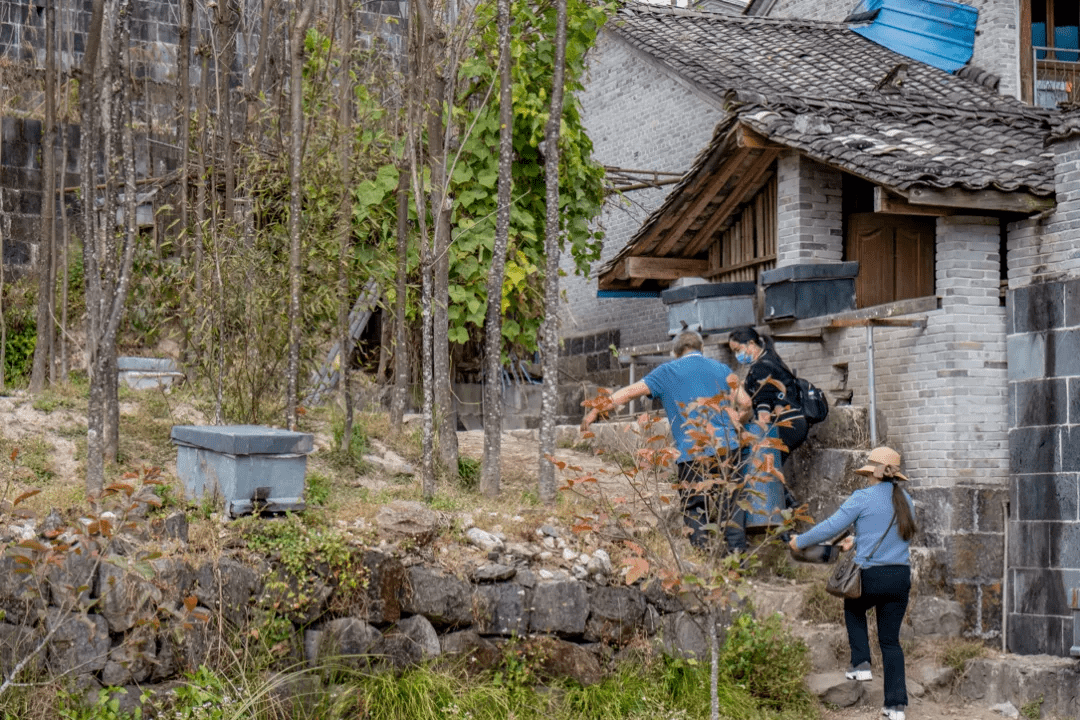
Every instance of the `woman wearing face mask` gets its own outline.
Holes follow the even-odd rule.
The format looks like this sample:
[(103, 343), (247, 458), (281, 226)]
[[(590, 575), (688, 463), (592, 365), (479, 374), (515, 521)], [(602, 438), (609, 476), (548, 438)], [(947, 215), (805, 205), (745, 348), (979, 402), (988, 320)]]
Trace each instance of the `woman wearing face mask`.
[[(770, 340), (764, 339), (751, 327), (743, 327), (729, 333), (728, 346), (740, 364), (749, 366), (743, 387), (750, 400), (750, 407), (753, 411), (759, 424), (764, 428), (771, 428), (776, 436), (785, 444), (786, 450), (779, 453), (779, 465), (783, 464), (791, 453), (806, 440), (808, 425), (799, 405), (797, 385), (793, 374), (776, 352)], [(783, 389), (771, 382), (766, 381), (771, 378), (782, 385)]]

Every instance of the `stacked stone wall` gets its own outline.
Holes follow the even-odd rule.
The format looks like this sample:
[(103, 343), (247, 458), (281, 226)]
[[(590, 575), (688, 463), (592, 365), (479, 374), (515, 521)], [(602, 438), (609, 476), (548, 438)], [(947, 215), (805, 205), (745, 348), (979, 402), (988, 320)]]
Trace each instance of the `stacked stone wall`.
[[(594, 146), (594, 160), (604, 165), (630, 169), (685, 172), (700, 151), (707, 145), (724, 113), (718, 102), (655, 64), (653, 60), (631, 48), (609, 32), (604, 32), (590, 53), (586, 89), (581, 95), (584, 124)], [(584, 277), (574, 274), (572, 260), (563, 258), (563, 268), (568, 274), (562, 281), (566, 300), (561, 316), (561, 334), (571, 336), (618, 328), (623, 347), (668, 340), (666, 310), (660, 298), (597, 298), (597, 270), (625, 246), (674, 186), (668, 185), (657, 188), (630, 191), (624, 195), (610, 195), (598, 223), (605, 234), (601, 259), (593, 263), (590, 275)]]

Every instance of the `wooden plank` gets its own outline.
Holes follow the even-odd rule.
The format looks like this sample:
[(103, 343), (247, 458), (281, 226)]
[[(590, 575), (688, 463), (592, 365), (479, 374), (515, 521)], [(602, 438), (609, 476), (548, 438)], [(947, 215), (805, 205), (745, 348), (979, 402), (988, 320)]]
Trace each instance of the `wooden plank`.
[(709, 269), (708, 260), (701, 260), (681, 258), (669, 258), (632, 256), (625, 259), (628, 276), (635, 280), (641, 279), (674, 280), (684, 277), (702, 276), (708, 273)]
[(919, 205), (934, 205), (990, 212), (1013, 212), (1031, 214), (1055, 208), (1057, 202), (1052, 198), (1043, 198), (1029, 193), (1015, 192), (1010, 193), (988, 189), (976, 191), (967, 191), (955, 188), (940, 189), (920, 188), (912, 188), (907, 195), (908, 202)]
[(717, 271), (710, 273), (711, 276), (725, 274), (748, 268), (753, 268), (775, 260), (777, 256), (773, 255), (749, 259), (743, 262), (726, 266)]
[[(734, 173), (741, 165), (743, 161), (752, 151), (743, 147), (731, 157), (725, 158), (709, 180), (705, 183), (698, 196), (689, 207), (685, 210), (660, 244), (654, 249), (650, 251), (650, 255), (661, 256), (668, 254), (690, 226), (701, 214), (724, 187)], [(685, 189), (682, 194), (687, 195)]]
[(761, 154), (746, 171), (738, 185), (702, 229), (698, 233), (692, 243), (684, 250), (684, 254), (692, 256), (697, 253), (712, 234), (730, 215), (743, 201), (743, 197), (760, 179), (768, 170), (780, 151), (765, 150)]
[(866, 327), (868, 325), (888, 327), (912, 327), (925, 328), (927, 321), (925, 317), (921, 318), (835, 318), (830, 322), (829, 327), (836, 328)]
[(955, 208), (927, 205), (917, 205), (910, 203), (903, 198), (893, 194), (881, 186), (874, 186), (874, 213), (931, 216), (947, 216), (956, 213)]
[(1030, 104), (1034, 103), (1033, 90), (1034, 70), (1033, 66), (1034, 62), (1031, 34), (1032, 2), (1041, 0), (1019, 0), (1019, 38), (1020, 99), (1024, 102)]

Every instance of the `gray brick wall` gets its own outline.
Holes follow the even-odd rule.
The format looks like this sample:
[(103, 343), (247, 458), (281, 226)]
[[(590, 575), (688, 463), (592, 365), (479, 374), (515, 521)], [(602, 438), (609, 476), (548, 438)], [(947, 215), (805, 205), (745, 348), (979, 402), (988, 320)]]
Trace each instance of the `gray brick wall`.
[(1009, 226), (1008, 359), (1008, 383), (1010, 398), (1010, 497), (1008, 575), (1008, 648), (1014, 652), (1068, 655), (1072, 642), (1072, 619), (1067, 600), (1070, 589), (1080, 587), (1080, 403), (1080, 306), (1080, 266), (1077, 233), (1080, 223), (1080, 141), (1055, 144), (1057, 171), (1057, 210), (1042, 219), (1020, 221)]
[[(879, 442), (886, 442), (902, 453), (922, 528), (914, 559), (919, 584), (929, 591), (951, 594), (966, 606), (966, 632), (977, 637), (1000, 636), (1000, 583), (1003, 571), (1002, 501), (1007, 495), (1008, 470), (1005, 311), (999, 300), (999, 231), (996, 221), (979, 218), (952, 217), (939, 220), (937, 243), (937, 291), (941, 308), (925, 313), (927, 328), (879, 327), (874, 330), (876, 404), (884, 425)], [(851, 404), (869, 407), (867, 329), (824, 329), (822, 342), (780, 342), (777, 348), (791, 367), (826, 390), (852, 394)]]
[[(1019, 68), (1018, 55), (1019, 50), (1017, 25), (1018, 17), (1016, 0), (957, 0), (962, 3), (976, 8), (979, 13), (972, 63), (1001, 77), (999, 91), (1003, 94), (1017, 96)], [(854, 0), (779, 0), (770, 13), (771, 17), (796, 18), (836, 22), (842, 21), (859, 4)]]
[(788, 151), (777, 159), (777, 216), (778, 248), (777, 267), (807, 263), (841, 262), (843, 255), (842, 177), (839, 171), (805, 157), (794, 151)]
[[(605, 31), (590, 54), (586, 89), (581, 97), (586, 129), (594, 144), (594, 158), (601, 164), (625, 168), (680, 172), (687, 170), (700, 150), (706, 146), (723, 114), (718, 102), (668, 73), (643, 55)], [(660, 205), (673, 185), (610, 197), (599, 220), (605, 234), (602, 259), (593, 265), (593, 272), (585, 278), (573, 274), (572, 262), (564, 256), (562, 266), (567, 273), (561, 282), (565, 298), (561, 316), (561, 333), (567, 336), (618, 328), (623, 347), (668, 340), (666, 311), (660, 299), (598, 299), (595, 271), (625, 246), (651, 212)]]

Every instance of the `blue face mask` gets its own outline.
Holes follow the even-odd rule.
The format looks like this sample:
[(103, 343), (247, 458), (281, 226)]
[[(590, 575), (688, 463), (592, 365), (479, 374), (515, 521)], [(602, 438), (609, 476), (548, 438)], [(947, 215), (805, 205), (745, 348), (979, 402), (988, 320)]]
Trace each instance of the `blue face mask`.
[(748, 365), (753, 362), (753, 358), (749, 353), (745, 351), (740, 352), (736, 353), (736, 360), (741, 364)]

